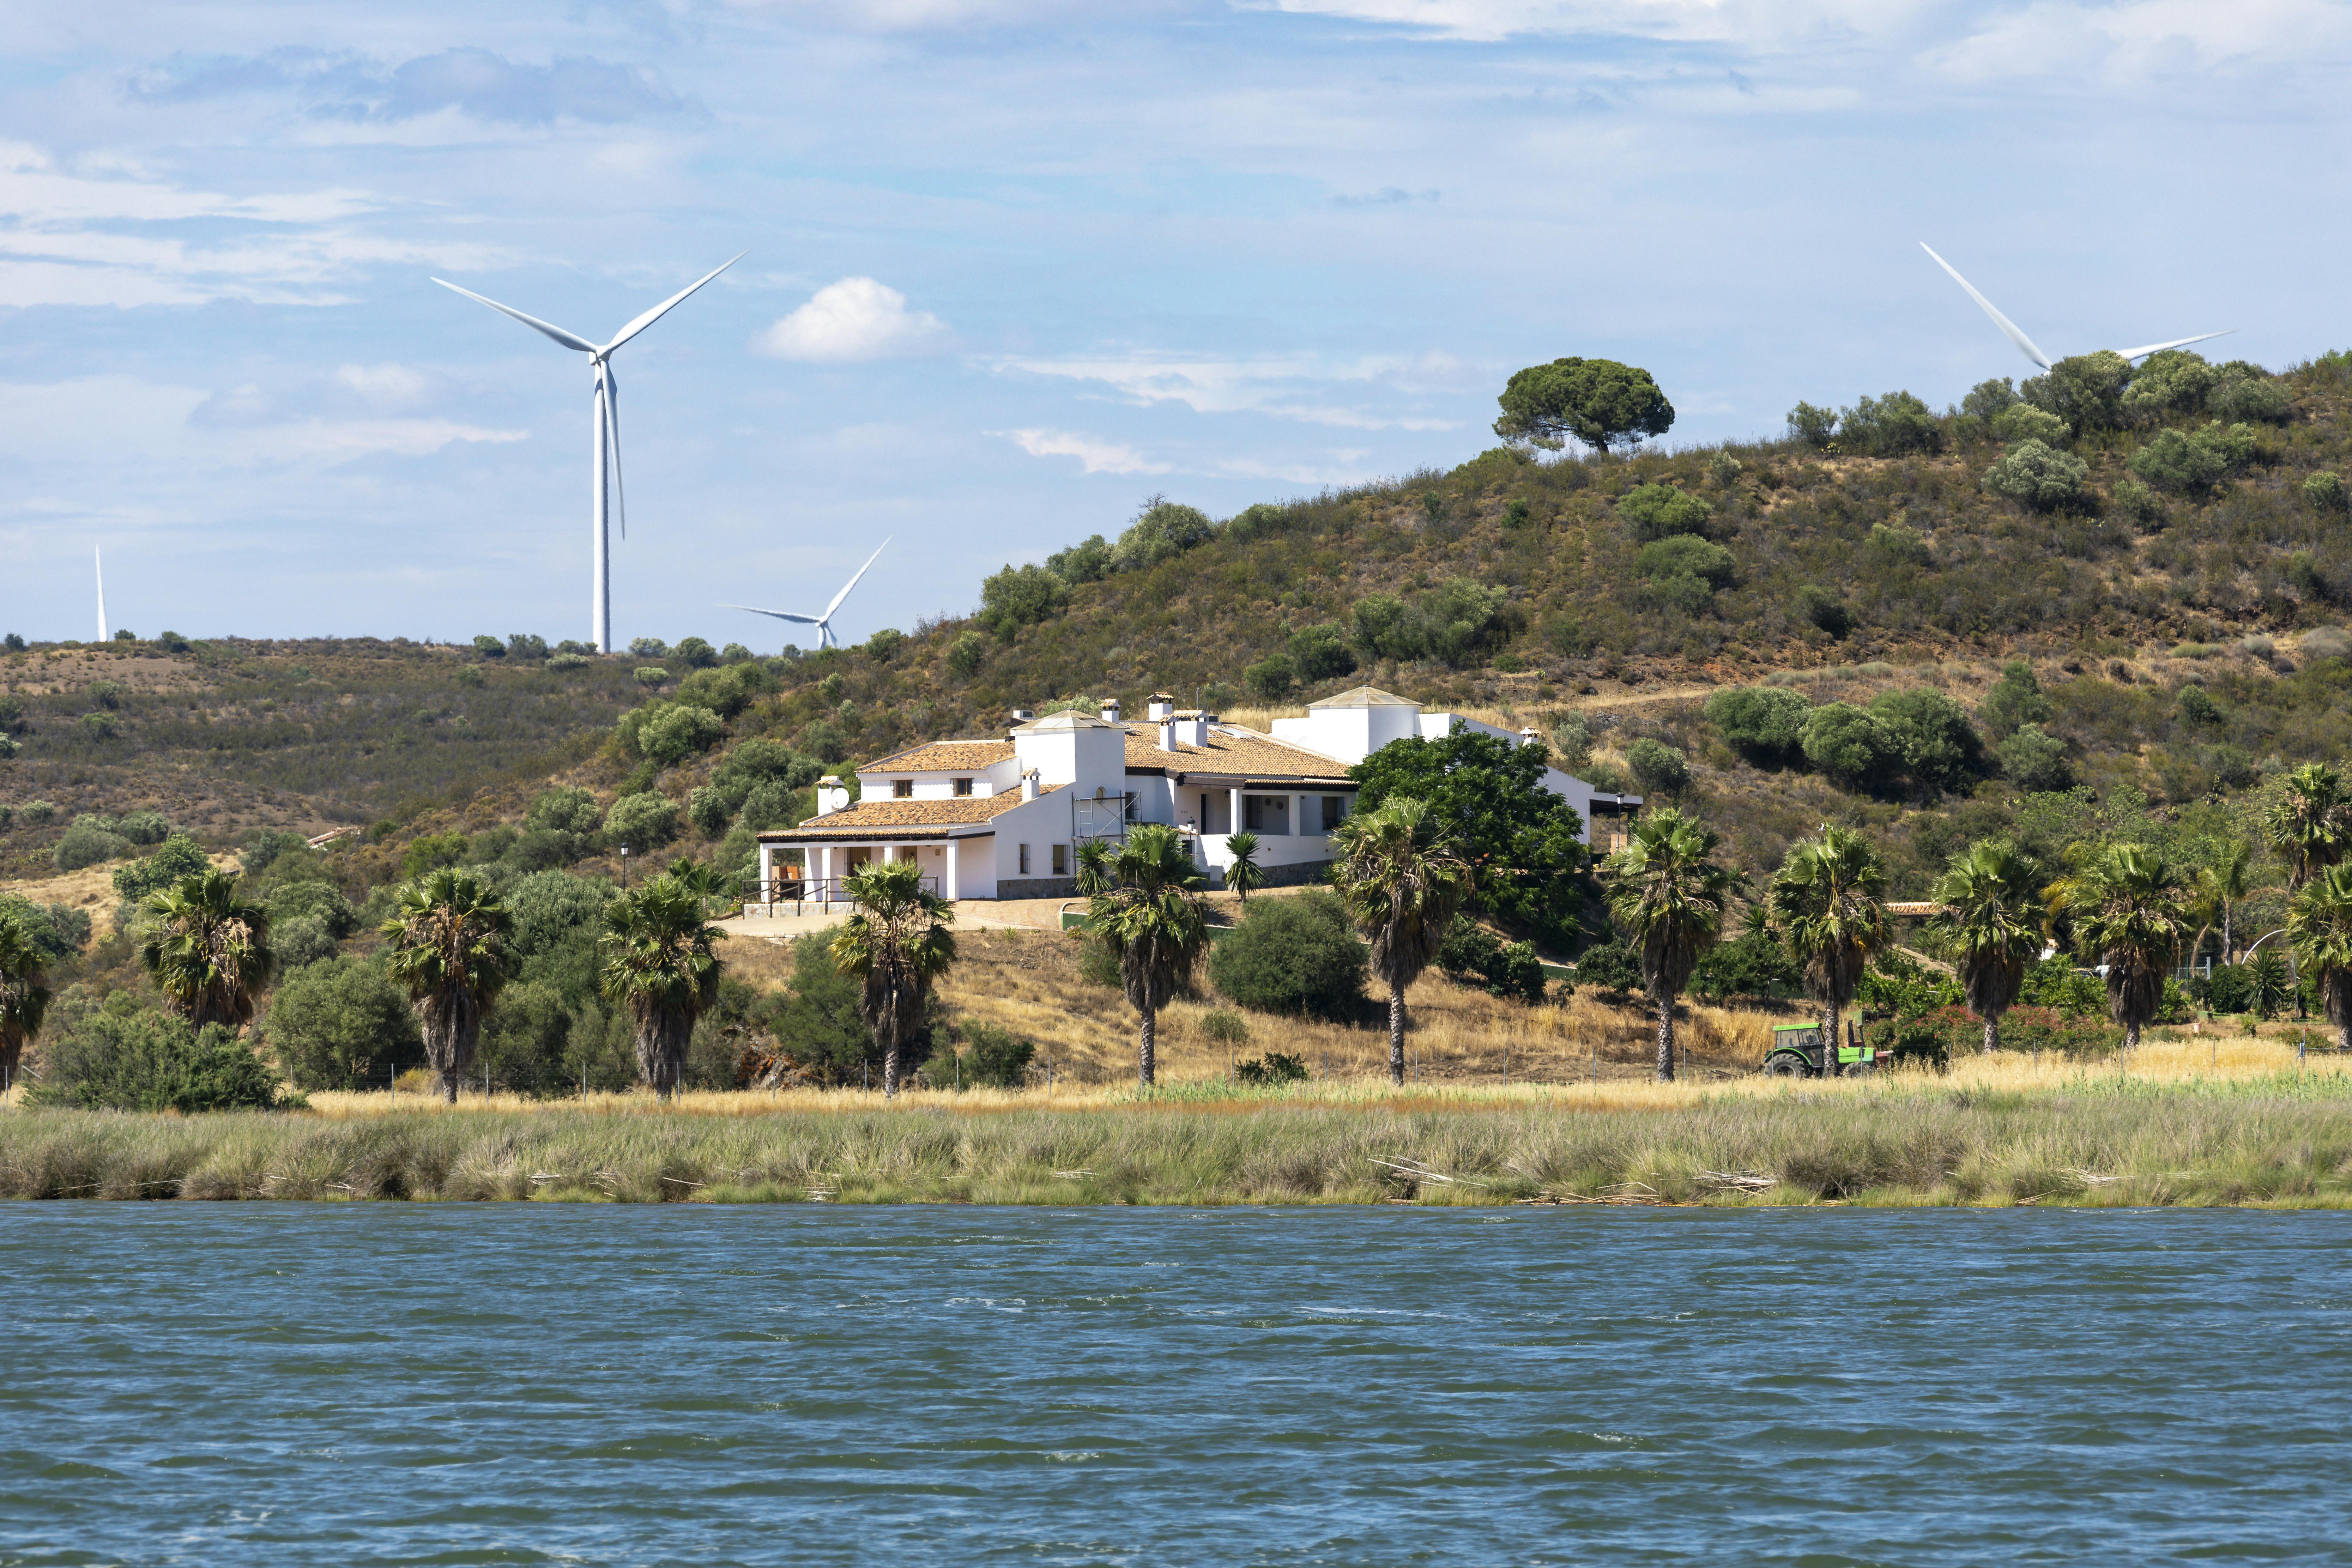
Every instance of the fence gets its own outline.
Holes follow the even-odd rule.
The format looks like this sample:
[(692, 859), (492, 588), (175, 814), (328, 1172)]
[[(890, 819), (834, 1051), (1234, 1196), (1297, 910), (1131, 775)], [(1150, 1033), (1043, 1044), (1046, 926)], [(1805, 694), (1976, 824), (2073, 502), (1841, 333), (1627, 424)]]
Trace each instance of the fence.
[[(754, 873), (743, 878), (747, 912), (772, 912), (776, 905), (792, 904), (795, 914), (803, 913), (811, 902), (823, 907), (852, 901), (846, 877), (811, 878), (800, 875), (777, 875), (763, 880)], [(939, 877), (928, 874), (919, 879), (924, 890), (935, 896), (939, 894)]]

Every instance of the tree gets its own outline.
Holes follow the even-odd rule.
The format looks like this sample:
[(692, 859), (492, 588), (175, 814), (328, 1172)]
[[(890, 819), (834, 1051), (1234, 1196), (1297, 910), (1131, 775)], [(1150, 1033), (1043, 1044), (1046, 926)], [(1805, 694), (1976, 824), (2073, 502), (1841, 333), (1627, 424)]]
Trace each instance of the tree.
[(1840, 701), (1813, 708), (1806, 716), (1800, 729), (1800, 742), (1806, 758), (1822, 772), (1850, 789), (1874, 789), (1884, 784), (1901, 758), (1900, 741), (1888, 727), (1866, 710)]
[(2034, 862), (2004, 838), (1979, 841), (1953, 857), (1931, 894), (1942, 908), (1937, 916), (1969, 1005), (1983, 1021), (1983, 1052), (1998, 1049), (2000, 1018), (2016, 1000), (2028, 963), (2038, 960), (2043, 944), (2040, 879)]
[(1853, 829), (1829, 825), (1818, 837), (1792, 847), (1769, 888), (1769, 915), (1773, 928), (1805, 967), (1807, 990), (1823, 1008), (1823, 1077), (1834, 1072), (1843, 1011), (1853, 998), (1870, 957), (1887, 942), (1884, 868), (1867, 839)]
[(375, 966), (358, 957), (344, 957), (306, 967), (278, 987), (260, 1028), (277, 1058), (297, 1087), (303, 1089), (357, 1089), (384, 1085), (389, 1073), (414, 1066), (424, 1058), (417, 1020), (402, 991)]
[(2031, 378), (2019, 389), (2024, 401), (2064, 419), (2074, 432), (2118, 428), (2123, 420), (2125, 389), (2134, 374), (2130, 363), (2114, 351), (2096, 351), (2091, 353), (2061, 359), (2042, 376)]
[(914, 860), (870, 863), (847, 879), (846, 889), (856, 909), (831, 946), (839, 973), (861, 982), (859, 1010), (881, 1055), (886, 1099), (897, 1094), (908, 1045), (926, 1030), (932, 988), (957, 957), (953, 935), (947, 928), (955, 919), (951, 904), (923, 886), (919, 867)]
[(1629, 744), (1625, 752), (1628, 767), (1645, 795), (1678, 795), (1691, 782), (1687, 758), (1682, 751), (1649, 737), (1639, 737)]
[(1558, 952), (1570, 951), (1580, 933), (1579, 919), (1586, 890), (1583, 825), (1575, 809), (1543, 785), (1549, 760), (1547, 749), (1464, 731), (1436, 741), (1414, 736), (1385, 745), (1349, 771), (1360, 788), (1355, 808), (1360, 814), (1399, 797), (1424, 802), (1440, 824), (1454, 853), (1471, 869), (1471, 905)]
[(1605, 862), (1611, 912), (1635, 954), (1644, 989), (1656, 1010), (1657, 1079), (1663, 1082), (1675, 1078), (1673, 1009), (1702, 956), (1721, 939), (1736, 883), (1735, 874), (1717, 858), (1721, 837), (1696, 820), (1671, 808), (1643, 815), (1626, 846)]
[(1012, 641), (1023, 627), (1045, 622), (1063, 613), (1068, 602), (1068, 587), (1064, 579), (1048, 569), (1032, 563), (1016, 568), (1009, 564), (982, 582), (982, 610), (977, 619), (1005, 641)]
[(1246, 905), (1249, 893), (1265, 883), (1265, 871), (1255, 862), (1261, 842), (1255, 833), (1244, 831), (1228, 836), (1226, 843), (1231, 860), (1225, 878), (1225, 887), (1238, 894), (1243, 903)]
[(2064, 741), (2049, 734), (2037, 722), (2021, 725), (1997, 750), (2001, 773), (2026, 792), (2045, 793), (2063, 791), (2073, 786), (2074, 773)]
[(1916, 784), (1925, 790), (1964, 791), (1986, 768), (1984, 744), (1958, 703), (1933, 688), (1920, 687), (1882, 693), (1872, 701), (1869, 711), (1894, 733), (1906, 771)]
[(1987, 692), (1979, 706), (1979, 715), (1993, 736), (2004, 739), (2025, 724), (2040, 724), (2051, 718), (2053, 710), (2030, 663), (2021, 659), (2009, 662), (2004, 668), (2001, 678)]
[(1330, 876), (1354, 925), (1370, 942), (1370, 967), (1389, 986), (1391, 1082), (1403, 1083), (1406, 991), (1437, 956), (1453, 919), (1472, 892), (1475, 872), (1446, 811), (1429, 801), (1391, 795), (1368, 810), (1362, 805), (1331, 836), (1337, 857)]
[(1353, 1021), (1362, 1001), (1369, 953), (1353, 931), (1344, 902), (1329, 890), (1312, 889), (1294, 897), (1260, 900), (1233, 932), (1208, 951), (1209, 977), (1218, 992), (1242, 1005), (1261, 1012), (1317, 1017), (1343, 1023)]
[(1286, 655), (1298, 680), (1310, 685), (1352, 673), (1357, 668), (1357, 659), (1345, 642), (1345, 628), (1335, 623), (1324, 623), (1305, 627), (1291, 635), (1286, 645)]
[(1801, 727), (1811, 707), (1803, 697), (1783, 687), (1721, 688), (1707, 698), (1703, 715), (1739, 755), (1759, 766), (1782, 767), (1802, 760)]
[(677, 1089), (695, 1022), (717, 996), (720, 966), (713, 945), (726, 934), (705, 923), (702, 895), (665, 873), (616, 898), (606, 909), (601, 988), (607, 1000), (628, 1007), (635, 1025), (635, 1045), (640, 1077), (667, 1100)]
[(2263, 811), (2262, 831), (2269, 847), (2287, 867), (2289, 889), (2298, 889), (2321, 869), (2341, 861), (2347, 849), (2347, 831), (2352, 831), (2352, 803), (2346, 800), (2337, 772), (2321, 763), (2307, 763), (2289, 773), (2279, 796)]
[(1736, 575), (1737, 563), (1730, 550), (1692, 534), (1675, 534), (1644, 545), (1636, 556), (1636, 570), (1643, 576), (1654, 578), (1686, 576), (1699, 578), (1716, 591), (1730, 585)]
[(1706, 500), (1666, 483), (1651, 483), (1637, 487), (1617, 500), (1613, 510), (1627, 523), (1630, 533), (1636, 542), (1648, 542), (1680, 535), (1706, 535), (1713, 507)]
[(0, 1089), (13, 1082), (25, 1049), (40, 1032), (50, 998), (47, 979), (46, 956), (34, 933), (0, 909)]
[(2166, 983), (2189, 935), (2189, 887), (2176, 866), (2152, 847), (2125, 841), (2090, 849), (2076, 871), (2052, 888), (2053, 905), (2070, 922), (2074, 947), (2092, 966), (2104, 968), (2111, 1016), (2126, 1032), (2126, 1053), (2137, 1047), (2143, 1026), (2156, 1017)]
[(2213, 860), (2197, 873), (2197, 904), (2207, 919), (2190, 949), (2191, 960), (2205, 933), (2217, 921), (2222, 933), (2224, 963), (2235, 963), (2233, 916), (2236, 906), (2251, 895), (2256, 886), (2252, 846), (2242, 839), (2224, 840)]
[(1123, 532), (1111, 552), (1111, 569), (1119, 572), (1144, 570), (1185, 552), (1213, 537), (1215, 524), (1198, 509), (1155, 495), (1145, 500), (1134, 522)]
[(1146, 1088), (1156, 1082), (1156, 1015), (1196, 970), (1207, 943), (1205, 905), (1198, 890), (1203, 883), (1187, 847), (1173, 827), (1146, 823), (1134, 828), (1108, 865), (1113, 885), (1089, 898), (1089, 918), (1095, 935), (1118, 963), (1123, 990), (1139, 1015), (1139, 1082)]
[(2031, 437), (2013, 444), (1986, 472), (1981, 482), (1984, 489), (2041, 511), (2057, 510), (2082, 497), (2090, 473), (2084, 461)]
[(217, 869), (207, 869), (149, 897), (143, 907), (154, 921), (140, 949), (140, 958), (175, 1012), (198, 1029), (214, 1023), (239, 1030), (252, 1020), (257, 998), (272, 968), (268, 914), (263, 907), (240, 899), (236, 877)]
[(2337, 1048), (2352, 1050), (2352, 866), (2339, 864), (2323, 869), (2299, 889), (2289, 903), (2288, 933), (2300, 973), (2314, 979), (2326, 1017), (2338, 1028)]
[(394, 917), (378, 928), (389, 941), (386, 958), (388, 974), (406, 989), (415, 1010), (426, 1060), (440, 1077), (445, 1102), (455, 1104), (459, 1076), (472, 1063), (484, 1016), (513, 973), (512, 915), (487, 885), (471, 873), (444, 867), (402, 887), (396, 895)]
[(1493, 428), (1505, 440), (1558, 450), (1570, 436), (1599, 450), (1664, 434), (1673, 425), (1675, 412), (1647, 371), (1612, 361), (1570, 357), (1520, 370), (1510, 378), (1498, 400), (1504, 413)]

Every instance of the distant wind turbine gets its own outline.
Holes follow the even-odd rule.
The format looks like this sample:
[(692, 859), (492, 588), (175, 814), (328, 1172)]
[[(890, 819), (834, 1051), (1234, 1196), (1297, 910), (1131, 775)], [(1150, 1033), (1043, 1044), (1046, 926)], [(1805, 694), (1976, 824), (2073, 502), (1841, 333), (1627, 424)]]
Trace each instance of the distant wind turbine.
[(111, 634), (109, 628), (103, 593), (102, 564), (102, 548), (94, 544), (94, 563), (96, 574), (97, 616), (99, 630), (98, 641), (102, 644), (110, 640)]
[(609, 580), (608, 495), (625, 539), (625, 508), (623, 491), (617, 416), (617, 382), (609, 358), (617, 349), (741, 258), (743, 252), (621, 328), (611, 341), (602, 345), (436, 277), (431, 280), (530, 326), (563, 346), (590, 355), (593, 378), (592, 513), (593, 587), (592, 592), (593, 642), (597, 652), (609, 652), (610, 584)]
[(801, 613), (778, 611), (738, 605), (724, 605), (720, 606), (764, 615), (785, 621), (813, 626), (817, 629), (819, 647), (838, 646), (838, 640), (833, 633), (830, 623), (833, 616), (891, 541), (887, 537), (884, 543), (835, 596), (822, 615), (813, 616)]
[[(2053, 363), (2032, 341), (1926, 243), (1921, 241), (1922, 249), (1966, 291), (2018, 349), (2037, 366), (2047, 371)], [(2228, 330), (2137, 347), (2112, 351), (2127, 361), (2137, 361), (2153, 353), (2229, 334), (2236, 329)]]

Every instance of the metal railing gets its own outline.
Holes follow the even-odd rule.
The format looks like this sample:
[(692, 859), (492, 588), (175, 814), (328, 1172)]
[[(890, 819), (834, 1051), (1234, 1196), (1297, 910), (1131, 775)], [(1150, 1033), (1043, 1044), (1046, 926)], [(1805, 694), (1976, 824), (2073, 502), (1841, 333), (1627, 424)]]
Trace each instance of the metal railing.
[[(772, 912), (777, 905), (791, 904), (795, 914), (803, 912), (811, 902), (824, 907), (852, 902), (847, 877), (814, 878), (799, 875), (776, 875), (763, 880), (754, 874), (743, 878), (746, 909)], [(926, 875), (919, 879), (923, 889), (935, 896), (940, 892), (937, 875)]]

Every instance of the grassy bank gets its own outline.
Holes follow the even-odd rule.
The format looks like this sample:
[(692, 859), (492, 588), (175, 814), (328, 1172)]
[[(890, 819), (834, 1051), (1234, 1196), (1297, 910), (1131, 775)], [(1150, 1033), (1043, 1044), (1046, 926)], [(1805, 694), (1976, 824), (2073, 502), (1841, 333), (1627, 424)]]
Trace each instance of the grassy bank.
[(1150, 1096), (910, 1095), (888, 1109), (861, 1095), (702, 1096), (666, 1110), (641, 1100), (393, 1109), (379, 1096), (325, 1097), (310, 1113), (185, 1117), (19, 1111), (0, 1115), (0, 1195), (305, 1199), (1083, 1203), (1504, 1203), (1529, 1199), (1713, 1203), (2209, 1205), (2352, 1207), (2352, 1079), (2334, 1070), (2162, 1078), (2004, 1064), (1998, 1059), (1945, 1079), (1909, 1078), (1874, 1084), (1455, 1088), (1414, 1092), (1342, 1083), (1259, 1094), (1201, 1082)]

